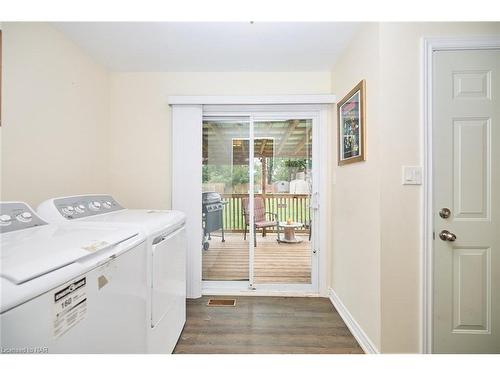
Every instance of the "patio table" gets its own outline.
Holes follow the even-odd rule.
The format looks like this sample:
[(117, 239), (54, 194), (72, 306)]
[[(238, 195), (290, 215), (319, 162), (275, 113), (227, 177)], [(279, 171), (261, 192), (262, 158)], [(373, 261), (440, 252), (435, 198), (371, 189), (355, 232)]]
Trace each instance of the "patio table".
[(280, 228), (283, 228), (284, 234), (284, 239), (280, 239), (276, 240), (279, 242), (288, 243), (300, 243), (303, 241), (302, 240), (295, 237), (295, 229), (303, 227), (303, 223), (297, 222), (288, 223), (286, 222), (279, 222), (278, 224)]

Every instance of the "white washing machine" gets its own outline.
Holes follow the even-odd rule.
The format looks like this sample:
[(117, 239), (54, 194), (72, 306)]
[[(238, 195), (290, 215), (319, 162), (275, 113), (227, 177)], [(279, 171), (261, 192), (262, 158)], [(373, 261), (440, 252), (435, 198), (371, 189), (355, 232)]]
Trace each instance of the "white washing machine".
[(0, 207), (0, 227), (1, 237), (0, 260), (0, 344), (2, 353), (143, 353), (146, 349), (146, 337), (143, 326), (145, 317), (147, 280), (146, 275), (146, 247), (145, 236), (137, 229), (119, 224), (107, 227), (90, 223), (78, 223), (48, 224), (35, 214), (27, 204), (20, 202), (1, 202)]
[(48, 200), (39, 205), (37, 211), (40, 216), (50, 222), (91, 222), (106, 225), (117, 223), (140, 227), (147, 237), (147, 275), (148, 279), (146, 332), (148, 353), (172, 353), (183, 329), (186, 318), (186, 257), (187, 247), (185, 229), (185, 216), (182, 212), (165, 210), (126, 209), (121, 206), (109, 195), (83, 195), (77, 196), (56, 198)]

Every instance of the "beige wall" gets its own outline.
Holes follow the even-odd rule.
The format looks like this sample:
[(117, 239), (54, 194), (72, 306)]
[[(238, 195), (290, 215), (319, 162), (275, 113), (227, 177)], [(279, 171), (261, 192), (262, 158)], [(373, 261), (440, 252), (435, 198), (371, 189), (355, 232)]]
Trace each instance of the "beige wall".
[[(332, 144), (329, 164), (333, 168), (335, 184), (331, 194), (333, 205), (332, 255), (330, 284), (376, 346), (383, 352), (417, 352), (420, 347), (420, 316), (421, 186), (401, 186), (401, 166), (422, 164), (420, 76), (420, 44), (422, 36), (500, 33), (500, 24), (448, 23), (401, 24), (385, 23), (364, 25), (331, 72), (291, 73), (108, 73), (52, 27), (46, 24), (3, 23), (3, 73), (1, 195), (3, 200), (24, 200), (34, 205), (49, 197), (76, 193), (109, 192), (126, 206), (168, 208), (170, 204), (171, 181), (170, 158), (170, 111), (166, 101), (169, 95), (270, 94), (334, 93), (341, 97), (363, 78), (367, 83), (367, 162), (336, 167), (335, 126), (329, 129)], [(188, 153), (191, 145), (186, 138), (185, 146)]]
[(500, 34), (500, 23), (380, 23), (380, 45), (381, 89), (380, 109), (382, 128), (380, 136), (384, 156), (381, 160), (381, 239), (382, 243), (381, 262), (381, 334), (382, 340), (381, 347), (384, 352), (415, 352), (420, 349), (421, 329), (419, 322), (421, 317), (420, 291), (421, 285), (420, 273), (421, 241), (421, 206), (422, 188), (418, 186), (401, 186), (401, 165), (422, 165), (421, 86), (421, 38), (427, 36), (453, 36), (481, 34), (485, 35)]
[(43, 23), (3, 23), (3, 57), (1, 151), (2, 156), (1, 173), (1, 200), (23, 200), (35, 206), (43, 200), (53, 196), (107, 191), (107, 180), (108, 160), (107, 154), (108, 96), (108, 73), (92, 61), (75, 45), (51, 26)]
[[(333, 164), (335, 184), (333, 188), (333, 239), (331, 283), (332, 288), (375, 345), (380, 349), (380, 189), (379, 124), (378, 98), (379, 64), (378, 60), (379, 44), (379, 24), (369, 24), (362, 28), (352, 41), (335, 66), (332, 72), (332, 90), (340, 100), (362, 79), (366, 79), (366, 90), (367, 106), (366, 110), (367, 130), (367, 161), (344, 166), (337, 166), (337, 156), (335, 155)], [(335, 131), (334, 140), (338, 139)], [(333, 151), (337, 153), (337, 145)]]
[(336, 181), (334, 196), (334, 243), (332, 265), (332, 286), (365, 331), (382, 352), (418, 352), (421, 348), (421, 293), (420, 262), (421, 256), (422, 186), (402, 186), (401, 181), (401, 166), (406, 165), (422, 165), (421, 84), (421, 40), (426, 36), (492, 35), (500, 33), (500, 23), (381, 23), (376, 25), (365, 25), (332, 71), (332, 91), (341, 97), (363, 77), (367, 82), (367, 162), (336, 168)]
[[(271, 73), (186, 73), (112, 73), (111, 79), (110, 146), (110, 190), (118, 200), (128, 207), (149, 207), (166, 208), (170, 207), (171, 183), (171, 167), (170, 163), (171, 137), (170, 109), (166, 99), (170, 95), (230, 95), (321, 94), (330, 92), (330, 72), (292, 73), (275, 72)], [(186, 153), (191, 148), (190, 141), (186, 138), (185, 143)]]
[[(53, 196), (105, 192), (113, 193), (123, 204), (132, 207), (151, 207), (166, 208), (170, 206), (170, 110), (167, 104), (167, 95), (181, 95), (330, 93), (330, 72), (293, 73), (110, 73), (95, 63), (76, 46), (52, 26), (44, 23), (3, 23), (3, 96), (2, 101), (3, 123), (0, 134), (2, 139), (1, 162), (1, 200), (23, 200), (35, 206), (43, 200)], [(185, 148), (189, 151), (189, 139)]]

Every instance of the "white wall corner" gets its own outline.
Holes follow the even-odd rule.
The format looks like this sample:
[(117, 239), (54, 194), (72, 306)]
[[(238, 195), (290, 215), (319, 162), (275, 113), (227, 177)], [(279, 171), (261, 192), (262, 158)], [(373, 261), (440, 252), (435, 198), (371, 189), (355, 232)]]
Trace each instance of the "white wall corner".
[(368, 354), (380, 354), (379, 350), (359, 324), (354, 318), (335, 292), (332, 288), (329, 288), (328, 294), (331, 301), (333, 305), (354, 337), (357, 341), (363, 350)]

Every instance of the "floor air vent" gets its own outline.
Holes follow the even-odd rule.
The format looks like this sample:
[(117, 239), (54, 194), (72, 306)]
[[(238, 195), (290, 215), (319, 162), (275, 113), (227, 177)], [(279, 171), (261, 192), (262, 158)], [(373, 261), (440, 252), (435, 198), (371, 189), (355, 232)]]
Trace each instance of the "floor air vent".
[(207, 306), (220, 307), (235, 307), (236, 303), (236, 300), (234, 299), (209, 299), (207, 305)]

